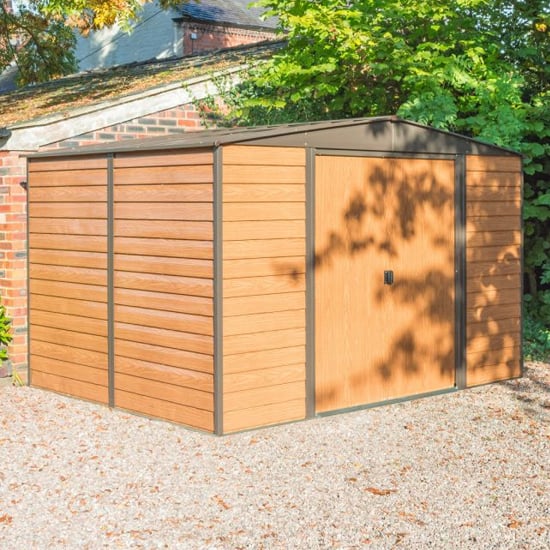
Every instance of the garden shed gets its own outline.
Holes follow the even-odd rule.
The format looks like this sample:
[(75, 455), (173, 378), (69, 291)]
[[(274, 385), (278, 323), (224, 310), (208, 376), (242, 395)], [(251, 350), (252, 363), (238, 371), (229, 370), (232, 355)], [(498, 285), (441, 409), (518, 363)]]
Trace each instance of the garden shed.
[(522, 227), (521, 223), (522, 165), (520, 156), (511, 151), (393, 117), (380, 117), (242, 129), (221, 129), (36, 154), (28, 159), (30, 384), (219, 434), (444, 392), (521, 376)]

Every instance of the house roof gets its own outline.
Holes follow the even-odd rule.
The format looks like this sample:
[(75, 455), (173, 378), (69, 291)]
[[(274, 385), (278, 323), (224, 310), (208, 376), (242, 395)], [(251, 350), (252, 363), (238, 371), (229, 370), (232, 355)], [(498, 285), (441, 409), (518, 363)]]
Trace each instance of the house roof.
[(190, 19), (209, 23), (218, 24), (225, 23), (239, 26), (268, 29), (276, 29), (279, 20), (275, 17), (269, 17), (265, 19), (261, 16), (267, 11), (263, 8), (250, 6), (252, 0), (191, 0), (179, 6), (175, 9), (186, 19)]
[(76, 111), (107, 103), (111, 104), (124, 98), (168, 85), (187, 81), (191, 79), (247, 64), (268, 56), (283, 45), (283, 41), (274, 41), (219, 50), (203, 54), (174, 59), (136, 63), (76, 74), (37, 85), (30, 85), (11, 92), (0, 94), (0, 128), (18, 128), (31, 123), (35, 124), (49, 119), (73, 116)]
[(192, 132), (148, 139), (139, 139), (84, 147), (60, 149), (31, 156), (57, 156), (107, 153), (119, 153), (141, 151), (209, 147), (239, 143), (252, 145), (302, 147), (313, 147), (320, 150), (326, 149), (348, 151), (370, 151), (374, 152), (440, 155), (472, 154), (491, 155), (517, 155), (518, 153), (471, 138), (450, 132), (439, 130), (394, 116), (377, 117), (311, 122), (258, 127), (225, 128)]

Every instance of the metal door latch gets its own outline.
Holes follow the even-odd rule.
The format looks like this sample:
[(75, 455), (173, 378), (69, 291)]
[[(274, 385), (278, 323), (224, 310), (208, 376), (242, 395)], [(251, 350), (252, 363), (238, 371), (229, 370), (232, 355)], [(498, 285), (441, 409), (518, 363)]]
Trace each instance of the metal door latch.
[(385, 285), (389, 285), (393, 284), (394, 280), (394, 274), (392, 270), (387, 270), (389, 271), (384, 271), (384, 283)]

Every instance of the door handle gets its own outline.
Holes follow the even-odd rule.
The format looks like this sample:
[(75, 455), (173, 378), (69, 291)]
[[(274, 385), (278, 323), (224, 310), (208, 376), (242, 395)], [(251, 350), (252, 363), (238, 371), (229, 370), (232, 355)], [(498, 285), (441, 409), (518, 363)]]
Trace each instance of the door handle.
[(387, 285), (392, 285), (394, 281), (394, 274), (392, 270), (386, 270), (388, 271), (384, 271), (384, 284)]

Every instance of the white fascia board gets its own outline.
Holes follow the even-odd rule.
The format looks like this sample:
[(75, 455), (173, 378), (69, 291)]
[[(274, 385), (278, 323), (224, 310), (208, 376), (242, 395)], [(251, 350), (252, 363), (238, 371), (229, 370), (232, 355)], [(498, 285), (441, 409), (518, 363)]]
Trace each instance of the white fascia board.
[(215, 83), (217, 78), (222, 77), (223, 87), (234, 86), (241, 81), (240, 73), (248, 66), (240, 66), (229, 70), (177, 83), (121, 98), (115, 102), (111, 102), (79, 109), (68, 113), (9, 127), (11, 136), (0, 146), (0, 150), (34, 151), (43, 146), (122, 123), (154, 113), (166, 110), (219, 94), (221, 85)]

